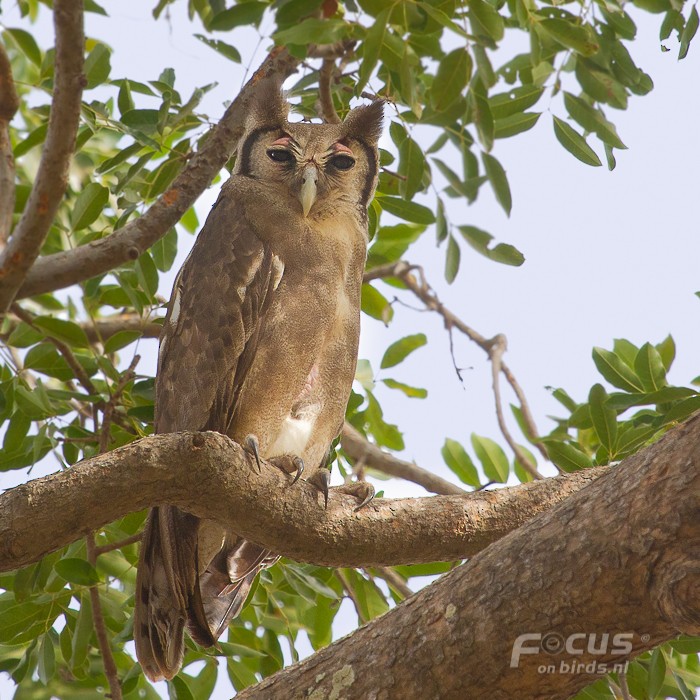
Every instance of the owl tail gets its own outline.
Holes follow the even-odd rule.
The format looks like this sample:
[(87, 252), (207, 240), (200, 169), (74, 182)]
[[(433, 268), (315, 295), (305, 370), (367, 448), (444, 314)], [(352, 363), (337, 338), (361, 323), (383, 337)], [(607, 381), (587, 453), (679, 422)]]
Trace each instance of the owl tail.
[(231, 534), (226, 536), (223, 545), (200, 575), (198, 548), (199, 519), (171, 506), (151, 509), (143, 536), (136, 585), (134, 635), (137, 657), (146, 676), (153, 681), (172, 678), (180, 670), (184, 654), (184, 633), (185, 626), (194, 641), (205, 647), (213, 645), (234, 617), (240, 613), (257, 574), (262, 568), (273, 565), (279, 558), (268, 550)]
[(196, 618), (197, 627), (206, 627), (198, 582), (197, 547), (199, 519), (172, 506), (151, 509), (143, 535), (136, 585), (134, 624), (134, 639), (138, 659), (146, 676), (153, 681), (172, 678), (180, 669), (184, 653), (184, 628), (189, 619)]

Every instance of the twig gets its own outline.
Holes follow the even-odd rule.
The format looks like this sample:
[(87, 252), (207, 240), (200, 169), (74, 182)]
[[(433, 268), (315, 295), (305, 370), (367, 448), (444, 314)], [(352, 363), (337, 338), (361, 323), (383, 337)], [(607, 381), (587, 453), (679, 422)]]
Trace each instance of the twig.
[[(395, 277), (402, 281), (425, 305), (429, 309), (441, 315), (448, 330), (456, 328), (486, 352), (493, 364), (494, 341), (500, 337), (505, 340), (504, 336), (497, 336), (493, 339), (488, 339), (473, 329), (451, 311), (445, 307), (426, 281), (421, 266), (411, 265), (404, 261), (374, 268), (365, 275), (364, 282), (381, 277)], [(528, 437), (534, 441), (539, 434), (526, 398), (511, 371), (501, 357), (502, 351), (497, 357), (498, 371), (503, 373), (517, 396), (529, 433)], [(531, 463), (513, 440), (505, 424), (501, 408), (500, 392), (498, 392), (498, 382), (494, 379), (494, 387), (497, 415), (502, 433), (525, 469), (530, 472), (525, 465)], [(538, 449), (544, 457), (548, 459), (546, 449), (541, 442), (534, 442)], [(419, 275), (420, 281), (411, 273), (415, 271)]]
[(109, 447), (111, 429), (116, 407), (126, 385), (130, 381), (134, 378), (134, 370), (140, 359), (140, 355), (134, 355), (128, 368), (122, 375), (114, 391), (104, 406), (102, 424), (100, 430), (99, 447), (100, 453), (106, 452)]
[(496, 415), (500, 430), (506, 441), (513, 451), (517, 459), (525, 471), (535, 479), (539, 479), (543, 478), (536, 467), (518, 444), (514, 440), (507, 426), (503, 414), (499, 380), (501, 372), (502, 356), (507, 348), (507, 342), (506, 337), (502, 334), (498, 334), (493, 338), (489, 355), (491, 361), (492, 373), (492, 384), (495, 402)]
[[(122, 700), (122, 691), (117, 669), (108, 638), (97, 585), (92, 585), (89, 590), (92, 605), (93, 621), (97, 638), (99, 650), (102, 657), (105, 673), (109, 686), (112, 700)], [(90, 564), (95, 567), (97, 558), (97, 554), (93, 532), (86, 536), (87, 557)]]
[(366, 466), (376, 469), (387, 475), (398, 477), (419, 484), (429, 492), (446, 495), (467, 493), (466, 491), (444, 479), (412, 463), (399, 459), (368, 442), (353, 426), (346, 422), (343, 427), (341, 438), (341, 444), (342, 448), (348, 456), (357, 461), (362, 460)]
[(368, 620), (363, 613), (360, 605), (355, 593), (345, 575), (340, 569), (336, 569), (334, 573), (340, 582), (347, 595), (352, 601), (361, 623), (364, 624), (368, 622)]
[(105, 272), (126, 261), (135, 259), (174, 226), (214, 178), (235, 150), (243, 133), (250, 105), (263, 84), (271, 84), (281, 87), (283, 81), (296, 70), (298, 60), (281, 47), (276, 47), (266, 58), (260, 67), (228, 107), (219, 123), (213, 128), (201, 149), (194, 154), (167, 190), (157, 199), (144, 215), (131, 221), (111, 235), (72, 250), (56, 253), (37, 260), (19, 291), (16, 298), (22, 298), (60, 289)]
[(319, 72), (319, 96), (318, 107), (319, 115), (326, 123), (333, 124), (339, 124), (341, 121), (335, 109), (332, 93), (332, 84), (334, 80), (336, 67), (334, 58), (327, 58), (323, 60), (322, 66)]
[[(85, 370), (76, 358), (69, 346), (57, 339), (47, 335), (47, 340), (53, 344), (73, 371), (75, 377), (87, 392), (91, 395), (99, 395), (98, 391)], [(42, 332), (40, 328), (35, 324), (33, 315), (28, 312), (18, 304), (13, 304), (11, 308), (12, 313), (25, 323), (31, 327)]]
[(403, 597), (403, 599), (411, 597), (414, 593), (407, 584), (405, 580), (393, 569), (389, 567), (376, 567), (375, 571), (377, 572), (379, 576), (385, 580), (387, 584)]
[(109, 552), (119, 549), (141, 541), (142, 533), (140, 532), (118, 541), (99, 546), (95, 544), (94, 551), (96, 557)]
[(15, 201), (15, 173), (13, 153), (9, 133), (9, 125), (19, 106), (19, 99), (15, 87), (11, 69), (11, 64), (2, 44), (0, 44), (0, 252), (4, 249), (10, 234)]
[(6, 312), (39, 254), (67, 187), (69, 166), (73, 153), (79, 121), (82, 90), (86, 83), (83, 73), (83, 54), (84, 44), (82, 0), (54, 0), (54, 22), (56, 37), (55, 72), (54, 94), (49, 119), (47, 134), (38, 171), (23, 214), (0, 259), (0, 312)]

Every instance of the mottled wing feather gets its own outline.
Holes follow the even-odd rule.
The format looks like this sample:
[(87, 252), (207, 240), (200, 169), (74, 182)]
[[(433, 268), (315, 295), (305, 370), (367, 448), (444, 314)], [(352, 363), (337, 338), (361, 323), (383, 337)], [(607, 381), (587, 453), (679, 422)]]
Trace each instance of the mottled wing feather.
[[(245, 223), (246, 217), (232, 194), (224, 192), (210, 215), (176, 281), (163, 328), (156, 385), (156, 433), (190, 430), (214, 430), (225, 433), (231, 419), (235, 397), (253, 353), (260, 322), (271, 300), (276, 271), (274, 255)], [(240, 610), (252, 581), (243, 576), (238, 587), (218, 600), (220, 592), (230, 581), (210, 581), (203, 589), (207, 602), (201, 602), (197, 545), (199, 520), (169, 505), (151, 510), (144, 534), (137, 580), (134, 638), (143, 669), (152, 680), (172, 677), (179, 669), (184, 651), (183, 630), (185, 623), (195, 639), (203, 644), (213, 644), (224, 620), (230, 619), (229, 610)], [(260, 549), (253, 557), (263, 562), (267, 554)], [(221, 574), (229, 572), (225, 555)], [(211, 584), (223, 585), (216, 590)]]

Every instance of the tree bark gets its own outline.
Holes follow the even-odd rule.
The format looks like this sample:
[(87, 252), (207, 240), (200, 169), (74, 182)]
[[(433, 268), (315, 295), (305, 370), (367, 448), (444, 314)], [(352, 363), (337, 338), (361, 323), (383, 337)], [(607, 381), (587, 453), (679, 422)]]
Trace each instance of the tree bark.
[(299, 664), (286, 669), (237, 695), (235, 700), (300, 700), (304, 698), (459, 700), (554, 699), (567, 698), (628, 659), (682, 633), (700, 634), (700, 416), (695, 417), (552, 509), (534, 519), (376, 620)]
[(215, 520), (252, 541), (293, 559), (329, 566), (379, 566), (438, 561), (452, 561), (472, 555), (608, 471), (605, 467), (511, 488), (468, 494), (405, 499), (377, 499), (356, 513), (357, 500), (350, 496), (332, 492), (327, 510), (317, 489), (303, 481), (290, 487), (290, 476), (267, 464), (259, 475), (247, 454), (234, 442), (216, 432), (166, 434), (149, 437), (76, 465), (70, 469), (23, 484), (0, 496), (0, 572), (24, 566), (128, 513), (169, 502), (200, 517)]

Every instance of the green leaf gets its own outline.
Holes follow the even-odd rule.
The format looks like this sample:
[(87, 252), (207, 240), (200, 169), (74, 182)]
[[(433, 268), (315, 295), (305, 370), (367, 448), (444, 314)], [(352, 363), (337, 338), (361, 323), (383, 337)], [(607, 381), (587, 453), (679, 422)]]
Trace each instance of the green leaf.
[(86, 348), (90, 346), (85, 332), (80, 326), (73, 322), (46, 316), (41, 316), (34, 319), (33, 324), (42, 330), (49, 336), (64, 342), (74, 348)]
[(500, 41), (503, 37), (504, 33), (504, 23), (503, 19), (494, 7), (490, 3), (483, 0), (469, 0), (468, 6), (473, 29), (474, 33), (487, 35), (496, 42)]
[(586, 143), (585, 139), (568, 124), (554, 115), (554, 130), (556, 138), (562, 145), (567, 150), (578, 159), (587, 165), (596, 166), (603, 165), (594, 150)]
[(86, 228), (98, 218), (104, 209), (108, 201), (109, 195), (109, 190), (98, 183), (90, 182), (82, 191), (77, 198), (74, 205), (71, 214), (71, 222), (73, 230), (77, 231)]
[(266, 3), (253, 1), (251, 2), (243, 2), (216, 14), (209, 23), (209, 29), (213, 31), (228, 31), (242, 25), (252, 25), (257, 26), (261, 20), (267, 5)]
[(91, 89), (103, 84), (108, 80), (111, 68), (110, 61), (110, 51), (103, 43), (97, 43), (85, 60), (83, 71), (86, 77), (87, 82), (86, 89)]
[(74, 374), (66, 361), (58, 352), (52, 343), (40, 343), (29, 350), (25, 358), (24, 365), (26, 369), (30, 369), (60, 380), (65, 381), (73, 378)]
[(403, 450), (405, 446), (403, 438), (401, 433), (397, 426), (386, 422), (383, 418), (383, 413), (379, 404), (371, 391), (367, 391), (368, 406), (365, 413), (370, 431), (374, 437), (378, 445), (386, 447), (392, 450)]
[(619, 109), (627, 109), (627, 94), (625, 88), (609, 74), (599, 69), (597, 65), (591, 61), (583, 58), (577, 57), (575, 70), (576, 76), (585, 93), (597, 101), (605, 103)]
[(502, 119), (495, 120), (494, 125), (494, 138), (508, 138), (526, 131), (532, 128), (538, 121), (542, 113), (528, 112), (518, 113)]
[(437, 200), (436, 233), (436, 238), (438, 245), (449, 235), (449, 225), (445, 215), (445, 208), (442, 199), (438, 197)]
[(436, 111), (444, 111), (460, 96), (467, 85), (471, 76), (473, 68), (472, 59), (466, 48), (458, 48), (447, 54), (440, 62), (437, 72), (430, 89), (430, 101)]
[(383, 295), (373, 286), (369, 284), (363, 284), (361, 294), (361, 310), (371, 317), (381, 321), (387, 325), (393, 317), (393, 309), (391, 305)]
[(417, 349), (427, 344), (427, 339), (426, 335), (422, 333), (407, 336), (393, 343), (388, 347), (383, 356), (381, 362), (380, 367), (384, 369), (395, 366), (402, 362), (406, 357)]
[(109, 354), (113, 353), (129, 345), (142, 336), (142, 331), (133, 331), (125, 330), (123, 331), (119, 331), (107, 339), (104, 344), (104, 353)]
[[(291, 44), (306, 45), (310, 43), (323, 44), (331, 44), (339, 42), (349, 34), (350, 24), (338, 19), (323, 19), (309, 18), (296, 25), (273, 34), (273, 38), (276, 44), (285, 46)], [(251, 3), (236, 6), (236, 8), (243, 7)]]
[(365, 359), (358, 359), (355, 375), (355, 380), (359, 382), (366, 391), (372, 391), (374, 388), (374, 374), (370, 362)]
[(593, 466), (591, 458), (578, 448), (568, 443), (552, 440), (544, 440), (548, 455), (552, 462), (566, 472), (572, 472)]
[(595, 347), (592, 352), (592, 357), (597, 369), (604, 378), (614, 386), (631, 393), (643, 393), (644, 389), (641, 380), (636, 376), (635, 372), (620, 360), (620, 358), (612, 352), (599, 347)]
[(43, 685), (47, 685), (54, 675), (56, 670), (54, 642), (50, 631), (42, 635), (38, 656), (38, 668), (37, 668), (39, 679)]
[(357, 94), (362, 91), (371, 77), (374, 70), (378, 62), (387, 29), (387, 24), (390, 8), (386, 8), (379, 13), (374, 22), (367, 32), (364, 40), (362, 44), (362, 58), (359, 69), (359, 79), (356, 88)]
[(498, 160), (493, 156), (487, 153), (482, 153), (482, 160), (487, 175), (495, 194), (497, 200), (509, 217), (512, 207), (512, 199), (509, 185), (505, 171)]
[(133, 130), (147, 134), (152, 134), (157, 132), (159, 117), (159, 111), (155, 109), (133, 109), (123, 114), (121, 120), (123, 124)]
[(477, 252), (494, 261), (513, 266), (518, 266), (522, 265), (525, 259), (522, 253), (513, 246), (509, 244), (501, 243), (492, 248), (488, 247), (493, 239), (492, 235), (483, 230), (473, 226), (460, 226), (459, 229), (465, 239)]
[(607, 120), (601, 112), (597, 110), (582, 99), (564, 91), (564, 103), (567, 110), (571, 117), (577, 121), (583, 128), (590, 132), (594, 133), (605, 143), (614, 148), (623, 149), (627, 148), (619, 137), (613, 124)]
[(663, 652), (659, 647), (653, 650), (649, 663), (648, 670), (647, 696), (651, 700), (657, 698), (664, 684), (666, 673), (666, 664)]
[(485, 474), (489, 481), (504, 483), (507, 481), (510, 469), (508, 460), (502, 448), (495, 442), (488, 438), (479, 436), (472, 432), (471, 439), (472, 445), (477, 457), (480, 461)]
[(493, 95), (489, 98), (489, 102), (493, 118), (499, 120), (521, 113), (538, 102), (543, 93), (543, 89), (534, 85), (526, 85), (512, 89), (507, 92)]
[(613, 171), (616, 166), (616, 159), (615, 159), (612, 147), (606, 143), (604, 145), (604, 150), (609, 171)]
[(376, 199), (382, 209), (387, 212), (404, 220), (420, 224), (427, 225), (431, 224), (435, 222), (435, 217), (432, 211), (425, 206), (396, 197), (382, 196), (378, 196)]
[(78, 585), (91, 586), (100, 582), (100, 578), (94, 567), (87, 560), (76, 558), (63, 558), (56, 562), (54, 568), (57, 574), (70, 583)]
[(591, 56), (599, 51), (599, 46), (593, 33), (588, 27), (577, 25), (564, 19), (552, 18), (541, 20), (538, 26), (558, 42), (564, 46), (573, 50), (585, 56)]
[(663, 365), (666, 371), (669, 370), (675, 358), (676, 352), (675, 342), (670, 334), (663, 341), (655, 346), (662, 360)]
[(589, 393), (589, 408), (592, 422), (596, 433), (601, 444), (607, 451), (610, 456), (614, 455), (616, 446), (617, 432), (617, 416), (615, 411), (607, 407), (606, 403), (608, 396), (603, 386), (599, 384), (595, 384), (591, 389)]
[(31, 62), (37, 67), (41, 67), (42, 63), (42, 57), (41, 52), (32, 34), (22, 29), (16, 28), (6, 28), (2, 33), (10, 35), (19, 48)]
[(460, 443), (447, 437), (441, 451), (444, 461), (454, 474), (464, 483), (477, 488), (481, 485), (477, 469), (468, 454)]
[(423, 399), (427, 397), (428, 393), (426, 389), (411, 386), (387, 377), (387, 379), (380, 380), (389, 388), (401, 391), (403, 393), (410, 398), (418, 398)]
[(643, 386), (646, 391), (656, 391), (662, 388), (666, 383), (666, 372), (663, 361), (660, 354), (656, 348), (649, 343), (645, 343), (640, 349), (635, 359), (634, 368), (636, 374), (642, 382)]
[(440, 25), (451, 30), (463, 38), (468, 39), (470, 38), (463, 28), (451, 19), (449, 15), (437, 7), (435, 7), (426, 2), (418, 2), (417, 4), (422, 10)]
[(241, 63), (242, 58), (238, 50), (233, 46), (220, 40), (213, 40), (201, 34), (194, 34), (195, 37), (203, 43), (228, 59), (236, 63)]
[(449, 234), (448, 239), (445, 266), (445, 279), (450, 284), (453, 282), (457, 275), (459, 269), (461, 253), (459, 246), (453, 236)]
[(690, 44), (698, 29), (699, 22), (699, 18), (696, 6), (694, 4), (680, 38), (680, 45), (678, 58), (681, 60), (687, 56)]

